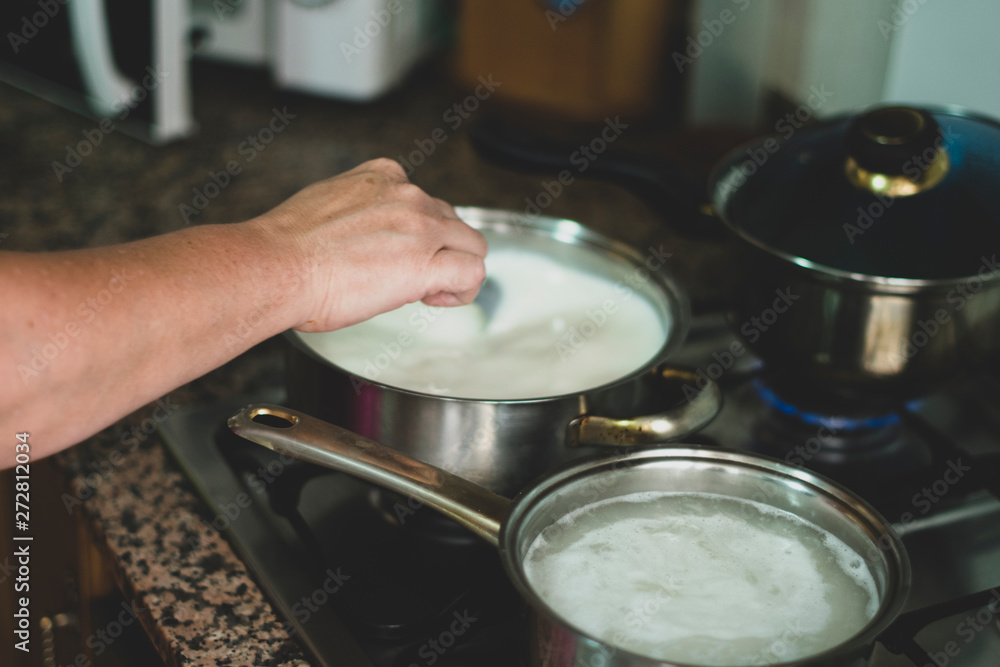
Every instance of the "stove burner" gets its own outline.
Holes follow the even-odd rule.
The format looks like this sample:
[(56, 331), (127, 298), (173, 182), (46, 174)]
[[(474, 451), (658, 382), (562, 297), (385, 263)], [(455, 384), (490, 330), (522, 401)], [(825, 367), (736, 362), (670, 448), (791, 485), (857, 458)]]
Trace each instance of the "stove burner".
[(753, 385), (760, 395), (762, 399), (780, 413), (796, 418), (806, 424), (825, 427), (833, 431), (846, 431), (850, 433), (864, 431), (871, 431), (891, 428), (899, 425), (901, 421), (897, 413), (891, 412), (880, 415), (837, 415), (829, 413), (812, 412), (796, 406), (781, 399), (775, 391), (766, 385), (759, 376), (753, 380)]
[(903, 480), (925, 469), (932, 460), (930, 449), (919, 437), (906, 428), (902, 415), (907, 410), (905, 405), (851, 401), (819, 391), (803, 389), (777, 379), (758, 376), (750, 380), (743, 399), (755, 404), (764, 416), (753, 427), (753, 448), (761, 452), (819, 472), (864, 493), (877, 494), (887, 482)]

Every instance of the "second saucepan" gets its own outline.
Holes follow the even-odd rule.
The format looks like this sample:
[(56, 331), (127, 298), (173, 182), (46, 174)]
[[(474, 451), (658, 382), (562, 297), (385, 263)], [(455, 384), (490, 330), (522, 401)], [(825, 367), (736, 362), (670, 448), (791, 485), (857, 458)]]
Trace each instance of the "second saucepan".
[(281, 406), (250, 405), (228, 421), (234, 433), (280, 453), (346, 473), (423, 502), (498, 547), (505, 572), (530, 609), (530, 653), (533, 666), (696, 667), (770, 664), (783, 666), (856, 667), (867, 664), (877, 637), (891, 625), (905, 603), (910, 581), (909, 561), (901, 542), (881, 515), (851, 492), (818, 475), (762, 456), (688, 446), (642, 449), (573, 462), (534, 481), (512, 501), (475, 484), (348, 431)]

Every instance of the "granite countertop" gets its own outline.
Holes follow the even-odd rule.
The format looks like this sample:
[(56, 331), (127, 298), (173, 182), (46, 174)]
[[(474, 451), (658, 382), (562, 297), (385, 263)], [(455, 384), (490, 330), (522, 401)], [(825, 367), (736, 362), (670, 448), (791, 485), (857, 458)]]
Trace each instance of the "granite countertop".
[[(201, 131), (190, 139), (161, 147), (148, 146), (121, 133), (108, 134), (90, 156), (59, 182), (51, 165), (97, 123), (0, 83), (0, 189), (0, 224), (4, 249), (41, 251), (110, 244), (180, 229), (188, 224), (179, 207), (192, 204), (193, 192), (234, 159), (242, 170), (190, 224), (222, 223), (247, 219), (272, 207), (305, 185), (379, 156), (398, 157), (444, 124), (441, 116), (467, 93), (455, 89), (431, 67), (398, 92), (372, 105), (347, 104), (274, 90), (261, 75), (199, 66), (195, 73), (194, 107)], [(167, 664), (305, 665), (305, 657), (224, 537), (204, 523), (212, 515), (167, 452), (153, 426), (184, 406), (197, 405), (275, 384), (282, 374), (282, 342), (275, 338), (56, 457), (78, 502), (70, 503), (74, 519), (85, 523), (112, 565), (125, 598), (137, 600), (141, 623)], [(722, 287), (714, 267), (724, 260), (714, 249), (673, 236), (645, 204), (618, 187), (578, 179), (544, 212), (575, 219), (640, 248), (662, 244), (673, 253), (673, 269), (698, 297), (714, 298)], [(523, 175), (488, 165), (474, 155), (462, 127), (452, 131), (410, 178), (417, 184), (454, 204), (524, 209), (526, 198), (539, 194), (545, 174)], [(250, 162), (240, 151), (241, 142), (267, 124), (275, 110), (287, 110), (289, 125)], [(625, 143), (644, 144), (641, 126)]]

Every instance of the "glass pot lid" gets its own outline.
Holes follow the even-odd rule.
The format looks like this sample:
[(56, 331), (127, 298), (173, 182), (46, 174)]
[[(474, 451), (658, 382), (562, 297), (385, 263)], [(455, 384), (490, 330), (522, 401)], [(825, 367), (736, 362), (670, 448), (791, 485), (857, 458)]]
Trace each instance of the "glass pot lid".
[(914, 281), (949, 281), (997, 270), (993, 257), (1000, 249), (1000, 128), (996, 121), (953, 110), (927, 110), (905, 107), (881, 107), (858, 116), (841, 117), (813, 126), (761, 139), (732, 153), (714, 173), (712, 199), (715, 210), (738, 234), (763, 249), (825, 273), (858, 279)]

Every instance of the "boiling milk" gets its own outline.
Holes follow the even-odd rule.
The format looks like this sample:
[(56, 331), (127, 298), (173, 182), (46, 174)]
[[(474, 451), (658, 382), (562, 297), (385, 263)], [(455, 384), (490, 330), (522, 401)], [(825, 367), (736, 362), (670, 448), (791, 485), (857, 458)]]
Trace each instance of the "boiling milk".
[(862, 557), (835, 536), (787, 512), (758, 503), (713, 494), (646, 492), (618, 497), (585, 506), (545, 529), (528, 549), (524, 564), (526, 577), (537, 593), (557, 614), (581, 630), (611, 645), (655, 659), (710, 666), (771, 664), (807, 657), (836, 645), (856, 634), (877, 613), (878, 601), (875, 582)]
[(489, 324), (477, 304), (454, 308), (432, 308), (418, 302), (351, 327), (329, 333), (299, 334), (304, 342), (333, 363), (363, 378), (409, 390), (461, 398), (513, 400), (576, 393), (611, 382), (638, 369), (654, 358), (664, 344), (671, 322), (667, 316), (625, 283), (606, 279), (561, 263), (537, 253), (502, 248), (487, 255), (487, 274), (498, 283), (502, 296)]

